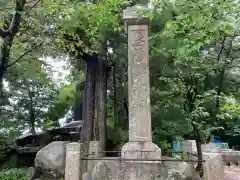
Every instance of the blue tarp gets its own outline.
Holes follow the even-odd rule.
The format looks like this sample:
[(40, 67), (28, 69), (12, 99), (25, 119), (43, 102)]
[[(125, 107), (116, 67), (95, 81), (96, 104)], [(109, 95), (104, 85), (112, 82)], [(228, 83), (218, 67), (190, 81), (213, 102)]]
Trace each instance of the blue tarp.
[(214, 136), (212, 136), (210, 142), (214, 143), (214, 144), (218, 145), (223, 149), (229, 149), (229, 147), (228, 143), (226, 143), (223, 141), (218, 139)]
[(173, 143), (173, 152), (176, 153), (181, 152), (181, 146), (180, 141), (176, 140), (174, 140)]
[(225, 142), (221, 140), (214, 136), (212, 136), (210, 142), (215, 143), (223, 143)]

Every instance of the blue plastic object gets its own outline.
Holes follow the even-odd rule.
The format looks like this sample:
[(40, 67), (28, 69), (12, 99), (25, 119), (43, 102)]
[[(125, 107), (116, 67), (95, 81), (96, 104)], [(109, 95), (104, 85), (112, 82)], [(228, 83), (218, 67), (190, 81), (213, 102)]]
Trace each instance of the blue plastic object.
[(174, 153), (178, 153), (181, 152), (181, 146), (180, 141), (176, 140), (174, 140), (173, 143), (173, 151)]
[(223, 141), (218, 139), (214, 136), (212, 136), (210, 142), (211, 142), (219, 146), (223, 149), (229, 149), (229, 147), (228, 143), (226, 143)]

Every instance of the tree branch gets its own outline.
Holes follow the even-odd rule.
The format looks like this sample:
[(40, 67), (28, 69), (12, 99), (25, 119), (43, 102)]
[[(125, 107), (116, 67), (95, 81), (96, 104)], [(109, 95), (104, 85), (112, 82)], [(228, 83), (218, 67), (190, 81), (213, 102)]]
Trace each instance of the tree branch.
[(27, 15), (38, 3), (42, 0), (38, 0), (34, 3), (33, 4), (26, 12), (25, 15)]
[(5, 29), (0, 28), (0, 37), (4, 38), (10, 34), (8, 30), (3, 30)]
[(221, 47), (219, 52), (217, 56), (217, 59), (216, 59), (218, 63), (220, 60), (220, 58), (223, 51), (225, 42), (226, 40), (226, 36), (225, 36), (222, 41), (221, 43)]
[[(16, 0), (15, 13), (12, 18), (11, 22), (7, 30), (5, 30), (1, 28), (0, 29), (0, 37), (4, 38), (10, 35), (13, 36), (17, 33), (19, 28), (20, 22), (22, 18), (22, 14), (24, 9), (25, 3), (26, 5), (26, 0)], [(24, 15), (26, 15), (42, 0), (37, 0), (26, 12)]]
[(15, 13), (12, 18), (12, 20), (8, 30), (11, 35), (14, 36), (18, 31), (20, 23), (22, 16), (22, 15), (26, 1), (27, 0), (16, 0)]
[(4, 68), (4, 71), (11, 67), (18, 62), (28, 54), (34, 50), (32, 49), (35, 49), (41, 46), (43, 44), (40, 44), (36, 46), (30, 49), (29, 49), (21, 55), (21, 56), (11, 63)]

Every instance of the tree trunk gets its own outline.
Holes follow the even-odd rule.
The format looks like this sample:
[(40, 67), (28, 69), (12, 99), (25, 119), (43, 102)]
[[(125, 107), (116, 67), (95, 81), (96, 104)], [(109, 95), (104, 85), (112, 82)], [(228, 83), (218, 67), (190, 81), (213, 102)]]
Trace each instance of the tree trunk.
[(198, 128), (192, 123), (192, 126), (194, 131), (196, 143), (197, 152), (198, 162), (196, 169), (196, 172), (199, 172), (200, 177), (204, 176), (203, 175), (203, 163), (202, 165), (203, 158), (201, 144), (202, 143), (200, 133)]
[(119, 124), (118, 120), (117, 107), (117, 94), (116, 90), (117, 92), (116, 81), (116, 66), (114, 63), (113, 68), (113, 72), (112, 70), (113, 76), (113, 107), (114, 111), (113, 113), (114, 127)]
[(89, 150), (89, 143), (92, 139), (93, 135), (93, 129), (92, 131), (93, 125), (94, 114), (95, 94), (95, 87), (96, 75), (97, 57), (95, 56), (88, 56), (86, 60), (87, 64), (86, 77), (84, 89), (83, 106), (83, 125), (81, 131), (81, 141), (83, 144), (83, 152), (85, 155), (88, 154)]
[[(6, 37), (1, 47), (0, 54), (0, 106), (4, 105), (3, 104), (4, 95), (3, 92), (3, 82), (4, 76), (9, 60), (10, 53), (12, 42), (12, 38), (8, 37)], [(1, 111), (0, 113), (1, 115)]]
[(124, 89), (122, 83), (122, 79), (120, 75), (118, 78), (118, 79), (121, 89), (123, 96), (124, 96), (123, 101), (124, 108), (126, 112), (125, 118), (126, 116), (125, 120), (127, 121), (121, 123), (121, 126), (122, 124), (125, 129), (129, 128), (128, 127), (127, 124), (128, 126), (128, 116), (129, 112), (128, 107), (128, 100), (124, 92)]
[(95, 97), (94, 112), (93, 128), (93, 140), (98, 141), (99, 141), (100, 137), (99, 139), (99, 126), (98, 122), (99, 118), (98, 119), (99, 111), (99, 94), (101, 90), (99, 88), (99, 62), (96, 63), (98, 63), (97, 65), (96, 74), (95, 89), (96, 89), (95, 92)]
[(216, 104), (216, 121), (217, 119), (217, 114), (219, 113), (220, 107), (220, 97), (222, 90), (222, 88), (224, 80), (225, 72), (225, 68), (223, 68), (220, 72), (219, 78), (219, 82), (217, 91)]
[(99, 59), (98, 68), (97, 87), (98, 93), (97, 100), (98, 98), (97, 109), (97, 119), (99, 131), (99, 135), (100, 147), (102, 151), (104, 151), (106, 147), (106, 141), (107, 137), (106, 133), (107, 131), (106, 118), (106, 109), (107, 111), (106, 104), (107, 86), (107, 74), (105, 65), (103, 61), (103, 59)]
[[(217, 90), (216, 105), (216, 121), (218, 122), (217, 114), (219, 113), (220, 107), (220, 96), (222, 91), (224, 79), (226, 66), (230, 63), (228, 62), (227, 61), (226, 59), (225, 61), (223, 67), (220, 69), (219, 76), (218, 86)], [(229, 46), (226, 51), (226, 55), (225, 59), (229, 58), (230, 55), (232, 50), (233, 42), (235, 38), (236, 37), (232, 37), (232, 40), (231, 38)], [(223, 38), (221, 49), (218, 55), (217, 61), (219, 62), (220, 60), (221, 54), (223, 51), (225, 42), (227, 39), (225, 36), (224, 39)], [(232, 64), (233, 59), (231, 60), (230, 64), (231, 62)]]
[(29, 118), (30, 128), (31, 128), (30, 132), (34, 135), (36, 134), (35, 127), (36, 118), (35, 117), (35, 113), (33, 105), (33, 92), (31, 92), (30, 87), (28, 84), (28, 88), (29, 104)]

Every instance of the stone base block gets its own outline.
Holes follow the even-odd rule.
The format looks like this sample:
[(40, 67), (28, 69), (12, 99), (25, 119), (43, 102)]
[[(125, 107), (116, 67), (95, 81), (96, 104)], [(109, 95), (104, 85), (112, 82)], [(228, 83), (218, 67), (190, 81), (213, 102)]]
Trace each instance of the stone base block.
[[(161, 160), (161, 149), (155, 144), (151, 142), (127, 142), (122, 148), (121, 153), (121, 157), (124, 159), (131, 159), (135, 161), (133, 162), (139, 162), (143, 161), (146, 163), (160, 163), (162, 162), (157, 160)], [(141, 161), (136, 161), (139, 159)]]
[[(191, 179), (192, 175), (191, 167), (187, 163), (183, 162), (165, 161), (159, 164), (155, 163), (148, 163), (144, 162), (138, 163), (128, 161), (124, 161), (120, 158), (108, 157), (110, 158), (104, 158), (98, 161), (93, 171), (92, 175), (92, 179), (97, 180), (187, 180)], [(168, 160), (168, 157), (161, 157), (165, 160)]]

